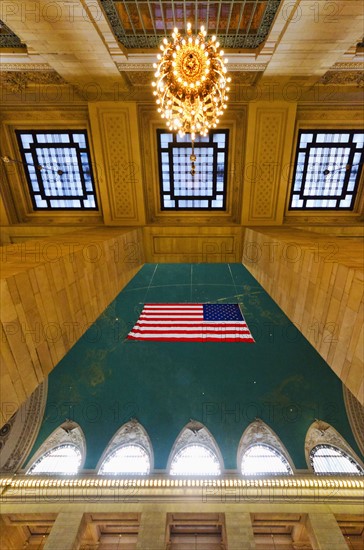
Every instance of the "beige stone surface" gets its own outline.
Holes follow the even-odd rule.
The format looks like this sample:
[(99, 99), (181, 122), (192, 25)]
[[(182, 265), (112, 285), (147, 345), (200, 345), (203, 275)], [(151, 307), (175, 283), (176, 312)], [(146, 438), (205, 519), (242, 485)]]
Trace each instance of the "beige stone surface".
[(308, 516), (308, 520), (307, 525), (313, 550), (347, 550), (348, 547), (340, 529), (336, 521), (335, 516), (331, 513), (315, 513), (311, 512)]
[(72, 233), (31, 243), (34, 247), (31, 255), (25, 252), (21, 245), (11, 245), (2, 248), (1, 290), (1, 309), (0, 313), (2, 328), (1, 397), (2, 423), (12, 415), (67, 352), (141, 267), (143, 260), (142, 236), (140, 230), (111, 229), (102, 228), (82, 232)]
[(255, 550), (256, 546), (254, 540), (254, 536), (250, 513), (237, 513), (229, 512), (225, 514), (225, 524), (227, 537), (228, 547), (229, 550)]
[(243, 256), (243, 263), (326, 361), (360, 402), (364, 403), (363, 386), (364, 371), (363, 336), (363, 294), (364, 254), (362, 241), (355, 238), (342, 239), (290, 229), (280, 230), (260, 228), (256, 230), (247, 229), (245, 233)]

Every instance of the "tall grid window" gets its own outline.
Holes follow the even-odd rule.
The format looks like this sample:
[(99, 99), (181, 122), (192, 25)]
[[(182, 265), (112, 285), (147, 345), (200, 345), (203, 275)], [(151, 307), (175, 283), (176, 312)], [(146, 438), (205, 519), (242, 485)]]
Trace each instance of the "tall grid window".
[(161, 208), (165, 210), (226, 210), (226, 192), (229, 130), (211, 131), (207, 137), (196, 136), (194, 151), (196, 156), (195, 167), (195, 175), (191, 176), (191, 162), (192, 146), (189, 133), (183, 137), (167, 131), (157, 130), (158, 142), (161, 202)]
[(363, 149), (364, 132), (345, 130), (336, 131), (312, 130), (301, 130), (299, 133), (292, 189), (289, 210), (305, 209), (322, 210), (353, 210), (363, 164)]
[(22, 131), (18, 130), (16, 133), (34, 209), (39, 210), (57, 209), (62, 210), (97, 210), (97, 205), (90, 154), (86, 130), (68, 131)]

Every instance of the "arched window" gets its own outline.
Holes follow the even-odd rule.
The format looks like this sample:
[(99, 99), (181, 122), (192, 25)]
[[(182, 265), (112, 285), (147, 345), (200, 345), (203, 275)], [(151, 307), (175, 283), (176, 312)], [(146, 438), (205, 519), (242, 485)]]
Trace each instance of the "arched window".
[(100, 475), (148, 475), (153, 468), (153, 452), (151, 442), (147, 433), (141, 424), (136, 419), (133, 419), (121, 426), (111, 439), (99, 461), (97, 470)]
[(364, 466), (362, 462), (351, 447), (336, 429), (326, 422), (321, 420), (317, 420), (312, 423), (307, 432), (305, 442), (305, 454), (307, 463), (309, 468), (319, 475), (331, 475), (335, 474), (354, 475), (364, 475)]
[(99, 473), (102, 474), (124, 474), (147, 475), (150, 471), (150, 462), (149, 457), (144, 448), (139, 445), (125, 445), (120, 447), (107, 456), (100, 468)]
[(243, 475), (251, 476), (262, 475), (293, 475), (295, 468), (287, 450), (278, 436), (265, 422), (258, 418), (246, 427), (239, 443), (237, 454), (237, 465)]
[(85, 460), (86, 452), (86, 442), (81, 427), (75, 422), (68, 420), (60, 426), (46, 439), (32, 458), (26, 474), (37, 475), (49, 474), (58, 475), (68, 475), (77, 474), (82, 467)]
[(220, 475), (223, 469), (223, 460), (218, 445), (210, 432), (201, 422), (191, 419), (189, 423), (182, 429), (175, 442), (172, 448), (168, 462), (167, 468), (171, 475), (212, 476), (216, 476)]
[(209, 449), (202, 445), (197, 445), (191, 444), (179, 450), (174, 457), (171, 464), (170, 471), (170, 475), (199, 475), (203, 476), (208, 475), (220, 475), (221, 471), (219, 461), (215, 454)]
[(69, 444), (63, 444), (47, 452), (37, 459), (28, 472), (28, 474), (49, 474), (64, 475), (77, 474), (80, 468), (82, 456), (80, 450), (75, 445)]
[(315, 473), (325, 475), (335, 474), (364, 475), (364, 471), (356, 461), (342, 450), (330, 445), (325, 445), (321, 444), (314, 447), (310, 453), (310, 462)]
[(243, 455), (241, 465), (241, 470), (243, 475), (291, 475), (293, 472), (286, 458), (277, 450), (267, 445), (257, 444), (247, 449)]

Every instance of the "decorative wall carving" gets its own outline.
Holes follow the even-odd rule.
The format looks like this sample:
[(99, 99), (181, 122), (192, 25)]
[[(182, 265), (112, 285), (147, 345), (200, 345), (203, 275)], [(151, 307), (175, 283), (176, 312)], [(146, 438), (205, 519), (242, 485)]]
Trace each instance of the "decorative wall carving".
[(47, 379), (37, 387), (37, 388), (28, 399), (13, 416), (3, 427), (0, 432), (0, 470), (9, 473), (14, 473), (21, 467), (31, 449), (38, 434), (43, 418), (47, 395)]
[(154, 464), (154, 458), (152, 445), (149, 437), (143, 426), (135, 419), (132, 419), (126, 423), (115, 433), (102, 455), (97, 466), (97, 471), (99, 471), (105, 459), (115, 451), (119, 447), (127, 445), (139, 445), (145, 449), (149, 456), (150, 468), (152, 471)]
[(201, 422), (191, 419), (189, 423), (187, 423), (178, 436), (173, 446), (168, 460), (167, 469), (168, 473), (170, 470), (171, 464), (175, 455), (186, 446), (191, 445), (201, 445), (209, 449), (217, 458), (219, 462), (221, 470), (222, 472), (224, 468), (223, 458), (216, 442), (212, 435), (209, 431)]
[(105, 102), (89, 106), (92, 132), (94, 138), (98, 176), (101, 181), (105, 177), (106, 182), (100, 182), (100, 191), (105, 221), (111, 223), (136, 224), (144, 222), (144, 205), (141, 175), (138, 131), (136, 115), (136, 108), (134, 103), (119, 103)]
[(298, 117), (297, 117), (299, 121), (331, 121), (334, 123), (340, 121), (347, 123), (349, 120), (351, 124), (355, 121), (360, 121), (362, 118), (362, 110), (355, 107), (349, 108), (349, 105), (347, 108), (342, 110), (325, 108), (327, 109), (303, 109), (298, 111)]
[(80, 469), (82, 469), (86, 456), (86, 441), (81, 427), (75, 422), (68, 419), (56, 429), (50, 435), (43, 443), (31, 458), (31, 462), (27, 464), (27, 471), (29, 471), (36, 462), (47, 452), (61, 445), (70, 444), (75, 445), (81, 453), (81, 458)]
[(48, 85), (57, 85), (66, 84), (65, 80), (60, 75), (54, 71), (1, 71), (0, 76), (0, 83), (7, 88), (13, 93), (19, 93), (25, 89), (29, 84)]
[[(256, 82), (258, 78), (261, 74), (260, 72), (255, 72), (251, 70), (252, 71), (244, 71), (233, 73), (231, 77), (232, 79), (232, 85), (236, 85), (253, 86)], [(229, 65), (229, 69), (230, 71), (230, 67)]]
[(350, 85), (355, 84), (360, 87), (364, 87), (364, 76), (362, 71), (350, 71), (328, 71), (318, 82), (325, 85), (331, 84), (340, 85)]
[(142, 71), (144, 70), (136, 71), (130, 71), (132, 70), (128, 71), (126, 75), (130, 82), (133, 86), (151, 86), (151, 83), (153, 79), (153, 72), (151, 71)]
[(285, 458), (288, 462), (293, 472), (295, 472), (295, 467), (291, 458), (286, 448), (283, 444), (280, 439), (270, 427), (264, 422), (258, 418), (248, 426), (244, 432), (239, 443), (237, 455), (237, 464), (239, 469), (241, 465), (243, 456), (249, 447), (259, 444), (263, 445), (267, 445), (279, 451)]
[(249, 105), (248, 126), (248, 132), (247, 139), (251, 146), (247, 147), (244, 170), (243, 224), (281, 224), (284, 213), (284, 199), (287, 189), (287, 179), (284, 174), (283, 166), (288, 166), (290, 161), (291, 144), (293, 137), (296, 109), (295, 104), (284, 102), (273, 107), (267, 102), (257, 102)]
[(313, 471), (310, 459), (311, 450), (318, 445), (331, 445), (340, 449), (356, 460), (363, 469), (363, 463), (353, 450), (339, 433), (329, 424), (321, 420), (315, 420), (308, 429), (305, 441), (305, 453), (306, 461), (310, 470)]
[(364, 456), (364, 408), (361, 404), (343, 383), (343, 392), (345, 405), (351, 428), (359, 448)]

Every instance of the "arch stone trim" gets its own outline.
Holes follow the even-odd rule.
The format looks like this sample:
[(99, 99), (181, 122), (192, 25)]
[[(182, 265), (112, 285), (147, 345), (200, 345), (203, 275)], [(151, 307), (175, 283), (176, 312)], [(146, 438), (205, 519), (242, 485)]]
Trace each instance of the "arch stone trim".
[(96, 470), (99, 473), (106, 458), (119, 448), (128, 445), (134, 445), (143, 447), (149, 456), (150, 468), (151, 472), (154, 468), (154, 458), (153, 449), (150, 438), (144, 427), (139, 423), (137, 419), (131, 419), (130, 421), (121, 426), (111, 439), (104, 451), (97, 465)]
[(8, 473), (13, 473), (17, 472), (25, 461), (37, 437), (43, 419), (48, 391), (48, 382), (46, 378), (36, 389), (27, 400), (13, 416), (3, 427), (0, 433), (1, 454), (0, 463), (0, 471)]
[(364, 469), (363, 463), (359, 457), (341, 435), (331, 425), (324, 421), (320, 420), (315, 420), (308, 429), (305, 441), (305, 454), (306, 462), (310, 471), (314, 472), (313, 468), (311, 464), (310, 455), (312, 449), (318, 445), (330, 445), (343, 451), (357, 462), (362, 469)]
[(190, 445), (200, 445), (210, 450), (216, 457), (219, 463), (221, 471), (222, 473), (224, 470), (224, 461), (218, 445), (211, 433), (201, 422), (191, 419), (189, 423), (186, 424), (177, 437), (170, 453), (167, 465), (167, 472), (170, 472), (171, 467), (174, 457), (184, 448)]
[(291, 469), (293, 474), (295, 474), (296, 470), (295, 466), (285, 446), (277, 435), (265, 422), (258, 418), (251, 423), (244, 431), (238, 446), (237, 457), (237, 467), (240, 472), (243, 455), (244, 455), (247, 450), (255, 445), (267, 445), (280, 453), (288, 463)]
[(47, 439), (43, 443), (32, 457), (26, 468), (26, 473), (30, 473), (31, 469), (44, 454), (62, 445), (70, 444), (76, 446), (81, 453), (81, 461), (79, 471), (83, 468), (86, 456), (86, 441), (82, 430), (78, 423), (68, 420), (67, 420), (53, 431)]

